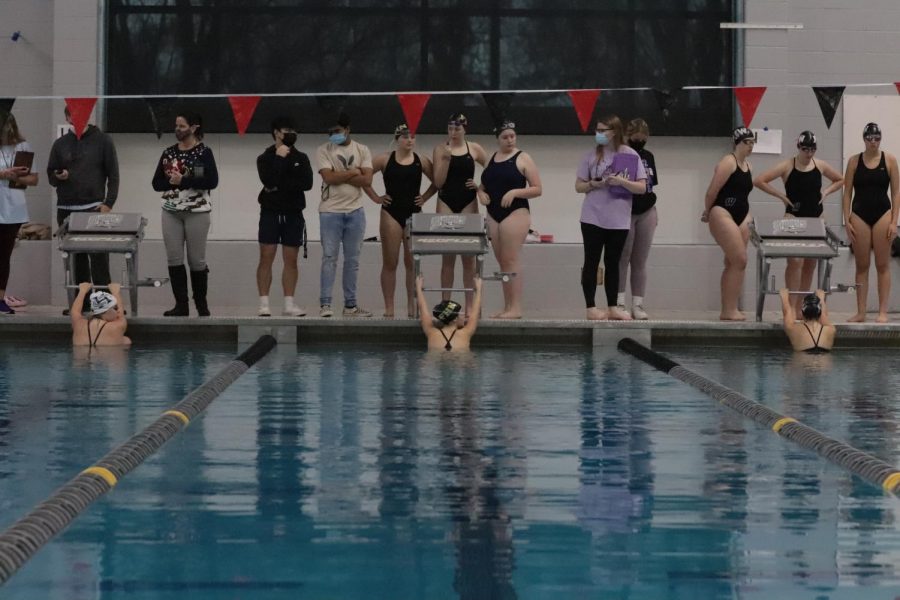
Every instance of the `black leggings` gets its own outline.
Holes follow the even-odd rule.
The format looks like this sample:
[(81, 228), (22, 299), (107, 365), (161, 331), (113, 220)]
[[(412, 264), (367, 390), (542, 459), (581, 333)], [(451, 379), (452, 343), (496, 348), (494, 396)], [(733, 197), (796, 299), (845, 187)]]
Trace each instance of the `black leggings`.
[(10, 261), (18, 232), (21, 224), (0, 224), (0, 290), (6, 290), (7, 285), (10, 273)]
[(616, 303), (619, 284), (619, 273), (618, 266), (627, 238), (629, 230), (607, 229), (581, 222), (581, 226), (584, 248), (584, 261), (581, 280), (587, 309), (595, 307), (595, 295), (597, 284), (597, 273), (602, 253), (604, 262), (604, 285), (608, 307), (614, 307)]

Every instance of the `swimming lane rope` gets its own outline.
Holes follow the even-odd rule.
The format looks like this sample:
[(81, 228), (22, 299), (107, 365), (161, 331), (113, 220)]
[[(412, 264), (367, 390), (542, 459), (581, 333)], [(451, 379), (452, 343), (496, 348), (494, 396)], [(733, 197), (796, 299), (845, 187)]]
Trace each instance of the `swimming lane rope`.
[(750, 418), (781, 436), (817, 453), (823, 457), (896, 496), (900, 496), (900, 472), (894, 466), (838, 440), (831, 438), (791, 417), (785, 416), (749, 399), (737, 392), (681, 366), (677, 363), (629, 338), (624, 338), (617, 343), (620, 350), (645, 362), (657, 369), (705, 393), (720, 403)]
[(0, 585), (2, 585), (42, 547), (71, 523), (92, 503), (111, 490), (124, 476), (142, 463), (204, 411), (219, 395), (253, 365), (275, 347), (276, 341), (272, 336), (264, 335), (251, 346), (222, 369), (212, 378), (194, 390), (170, 410), (165, 411), (156, 421), (77, 475), (29, 513), (0, 534)]

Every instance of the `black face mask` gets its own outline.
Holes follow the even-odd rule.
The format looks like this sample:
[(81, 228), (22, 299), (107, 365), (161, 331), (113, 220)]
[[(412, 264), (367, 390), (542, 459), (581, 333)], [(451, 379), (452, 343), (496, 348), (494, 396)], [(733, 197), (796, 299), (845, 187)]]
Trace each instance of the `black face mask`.
[(294, 145), (297, 140), (298, 134), (294, 132), (287, 132), (283, 134), (282, 142), (286, 145), (290, 147)]
[(633, 140), (629, 140), (628, 142), (629, 146), (633, 148), (634, 150), (638, 151), (642, 150), (645, 146), (646, 145), (646, 141)]

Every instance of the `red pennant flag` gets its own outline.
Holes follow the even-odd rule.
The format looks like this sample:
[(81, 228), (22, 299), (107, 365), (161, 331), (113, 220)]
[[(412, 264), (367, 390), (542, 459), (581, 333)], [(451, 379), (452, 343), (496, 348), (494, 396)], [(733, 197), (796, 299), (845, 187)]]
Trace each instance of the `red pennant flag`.
[(431, 94), (398, 94), (397, 97), (402, 109), (406, 123), (412, 135), (414, 136), (425, 108), (430, 98)]
[(583, 131), (587, 131), (595, 106), (597, 100), (601, 92), (599, 88), (589, 90), (571, 90), (567, 92), (571, 99)]
[(895, 82), (894, 84), (898, 91), (899, 94), (900, 92), (900, 82)]
[(69, 112), (75, 135), (79, 140), (82, 136), (94, 107), (98, 98), (65, 98), (65, 102)]
[(232, 96), (227, 98), (231, 106), (239, 135), (244, 135), (246, 131), (261, 97), (259, 96)]
[(749, 128), (759, 104), (767, 88), (765, 87), (735, 87), (734, 92), (738, 102), (745, 127)]

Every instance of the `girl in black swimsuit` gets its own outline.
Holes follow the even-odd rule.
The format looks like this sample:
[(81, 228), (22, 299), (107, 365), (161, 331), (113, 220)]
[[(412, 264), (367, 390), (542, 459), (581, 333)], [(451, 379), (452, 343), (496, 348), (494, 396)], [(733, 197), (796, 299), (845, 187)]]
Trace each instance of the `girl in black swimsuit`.
[(848, 183), (844, 190), (842, 206), (848, 237), (852, 245), (856, 268), (857, 314), (850, 318), (849, 322), (860, 322), (865, 321), (869, 264), (871, 254), (874, 253), (878, 287), (879, 311), (877, 322), (887, 322), (887, 308), (890, 291), (890, 249), (893, 238), (897, 236), (898, 200), (900, 193), (900, 177), (896, 158), (891, 154), (880, 150), (881, 130), (877, 124), (869, 122), (864, 129), (865, 152), (849, 158), (844, 181)]
[(421, 212), (421, 206), (438, 190), (432, 183), (424, 193), (420, 192), (423, 173), (430, 181), (433, 177), (431, 160), (414, 152), (415, 137), (406, 124), (401, 124), (394, 130), (394, 139), (397, 147), (395, 151), (382, 154), (373, 159), (373, 172), (382, 172), (386, 193), (380, 197), (370, 186), (364, 190), (373, 201), (382, 205), (380, 227), (383, 263), (381, 273), (381, 284), (385, 305), (384, 316), (391, 319), (394, 315), (394, 301), (397, 271), (401, 244), (403, 245), (406, 282), (407, 312), (410, 318), (415, 318), (415, 294), (413, 260), (404, 231), (407, 221), (412, 214)]
[[(824, 161), (813, 158), (817, 150), (817, 139), (814, 133), (808, 130), (802, 132), (797, 139), (797, 154), (791, 158), (784, 160), (754, 179), (755, 187), (781, 200), (785, 205), (785, 218), (813, 218), (822, 216), (824, 199), (842, 187), (843, 179), (840, 173)], [(811, 288), (817, 262), (813, 259), (788, 258), (785, 273), (785, 286), (792, 291), (807, 290)], [(800, 315), (800, 295), (794, 295), (791, 299), (796, 315)], [(776, 179), (782, 179), (784, 191), (780, 191), (770, 184)], [(823, 177), (831, 181), (827, 188), (822, 189)]]
[[(476, 200), (475, 163), (485, 166), (487, 161), (486, 152), (478, 143), (466, 141), (467, 119), (463, 114), (457, 113), (450, 116), (448, 123), (448, 138), (446, 142), (435, 147), (433, 155), (434, 175), (434, 184), (439, 190), (437, 213), (479, 213)], [(453, 288), (456, 255), (447, 255), (442, 257), (441, 280), (441, 288)], [(464, 286), (470, 290), (474, 287), (475, 257), (461, 257)], [(468, 316), (473, 298), (471, 290), (465, 293), (466, 301), (465, 315)], [(448, 299), (450, 295), (449, 291), (443, 293), (443, 299)]]
[(489, 161), (481, 176), (481, 184), (478, 190), (479, 201), (487, 206), (489, 231), (493, 250), (502, 271), (516, 274), (510, 280), (503, 283), (504, 309), (495, 314), (491, 318), (522, 318), (521, 300), (523, 284), (519, 256), (530, 226), (530, 210), (528, 199), (538, 197), (542, 192), (541, 180), (536, 166), (529, 155), (518, 150), (516, 144), (517, 138), (514, 123), (506, 121), (495, 129), (499, 148)]
[(733, 131), (734, 151), (719, 160), (705, 196), (705, 208), (700, 221), (709, 223), (710, 230), (717, 244), (722, 248), (725, 259), (725, 266), (721, 279), (721, 305), (720, 320), (742, 321), (746, 318), (738, 309), (738, 300), (743, 282), (747, 261), (747, 246), (749, 239), (749, 206), (748, 197), (753, 185), (749, 157), (755, 144), (755, 134), (747, 128), (741, 127)]

